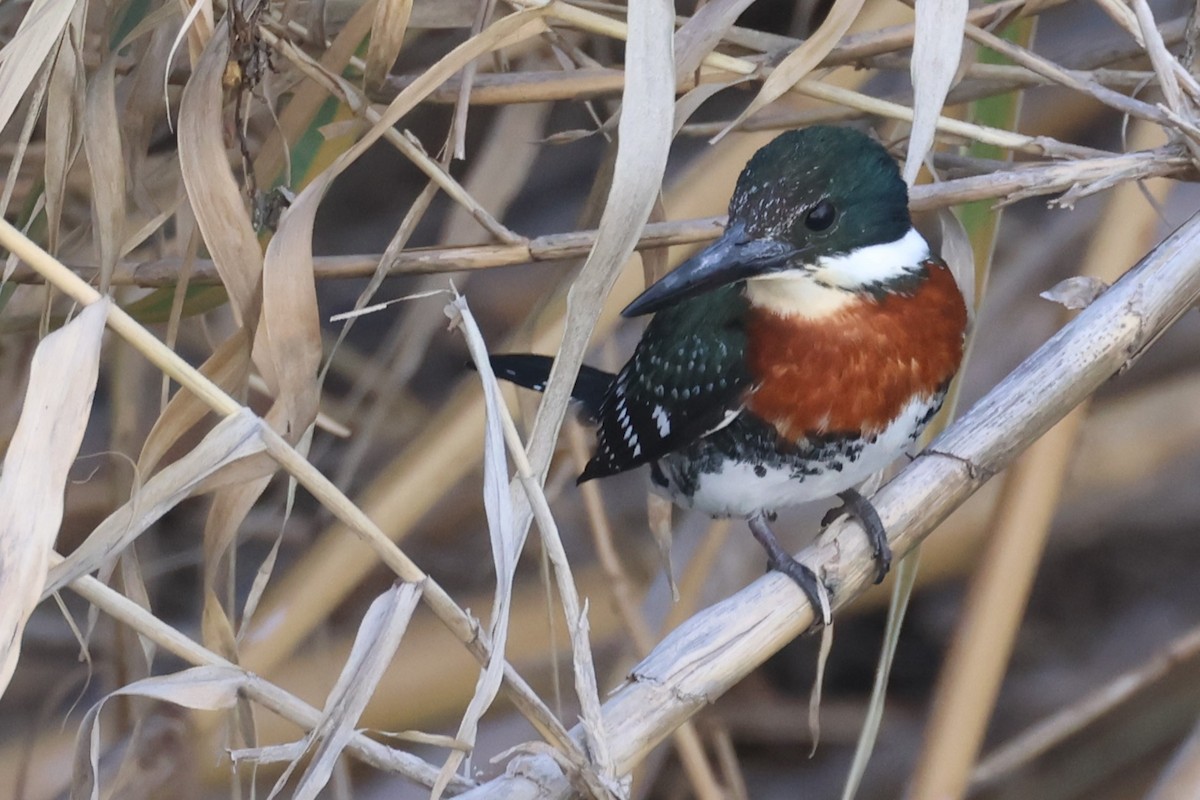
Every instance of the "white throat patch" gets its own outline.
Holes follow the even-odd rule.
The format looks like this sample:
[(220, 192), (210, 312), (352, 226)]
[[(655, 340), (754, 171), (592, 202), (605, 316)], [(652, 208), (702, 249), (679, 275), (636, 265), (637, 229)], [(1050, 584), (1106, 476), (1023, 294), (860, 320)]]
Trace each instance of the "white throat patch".
[(829, 316), (858, 300), (854, 291), (873, 284), (884, 283), (902, 277), (918, 268), (930, 255), (928, 244), (913, 227), (904, 236), (892, 242), (862, 247), (844, 255), (821, 258), (804, 268), (773, 273), (749, 279), (746, 283), (746, 295), (751, 304), (782, 316), (800, 316), (813, 319)]

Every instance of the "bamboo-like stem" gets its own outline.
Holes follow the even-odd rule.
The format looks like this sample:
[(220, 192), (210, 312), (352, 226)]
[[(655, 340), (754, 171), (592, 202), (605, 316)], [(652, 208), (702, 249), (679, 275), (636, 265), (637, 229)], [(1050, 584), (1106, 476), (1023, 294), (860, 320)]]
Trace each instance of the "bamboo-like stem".
[[(1004, 203), (1072, 190), (1072, 200), (1122, 183), (1156, 177), (1186, 177), (1195, 172), (1195, 166), (1179, 148), (1172, 146), (1109, 156), (1022, 166), (914, 187), (910, 191), (910, 206), (913, 211), (926, 211), (978, 200), (1001, 199)], [(522, 243), (403, 250), (387, 267), (388, 274), (424, 274), (496, 268), (535, 262), (563, 260), (586, 255), (596, 240), (595, 230), (539, 236)], [(711, 241), (720, 235), (726, 219), (722, 216), (646, 224), (638, 250)], [(113, 285), (135, 285), (145, 287), (174, 286), (183, 259), (167, 258), (144, 262), (118, 264), (112, 279)], [(320, 280), (355, 278), (372, 275), (383, 257), (379, 254), (314, 257), (315, 275)], [(217, 284), (220, 280), (212, 260), (195, 259), (191, 284)], [(9, 280), (18, 283), (40, 283), (43, 279), (36, 270), (20, 266)], [(99, 273), (96, 265), (76, 265), (71, 268), (87, 281)]]
[[(1196, 214), (1140, 262), (1138, 266), (1040, 348), (872, 498), (897, 555), (903, 555), (962, 502), (1113, 375), (1122, 371), (1200, 298), (1200, 214)], [(604, 716), (618, 769), (627, 771), (676, 726), (708, 704), (811, 624), (813, 613), (806, 599), (783, 575), (769, 574), (731, 597), (698, 614), (662, 641), (604, 706)], [(800, 555), (807, 564), (823, 573), (834, 590), (834, 608), (842, 607), (869, 586), (875, 573), (870, 546), (857, 523), (841, 522), (830, 528), (823, 540)], [(535, 757), (538, 761), (464, 794), (463, 798), (557, 798), (569, 796), (570, 782), (548, 758)]]

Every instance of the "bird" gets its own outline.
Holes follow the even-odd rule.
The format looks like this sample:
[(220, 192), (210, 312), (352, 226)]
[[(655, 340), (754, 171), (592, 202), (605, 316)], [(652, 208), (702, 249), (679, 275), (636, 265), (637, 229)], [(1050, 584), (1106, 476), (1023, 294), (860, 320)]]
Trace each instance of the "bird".
[[(824, 525), (843, 513), (859, 518), (872, 544), (877, 583), (889, 572), (892, 555), (878, 513), (856, 488), (909, 451), (939, 409), (962, 360), (968, 324), (967, 304), (951, 270), (911, 224), (907, 186), (888, 151), (867, 134), (847, 127), (816, 126), (784, 132), (756, 152), (739, 175), (729, 204), (727, 225), (718, 239), (646, 289), (621, 312), (626, 318), (653, 314), (627, 363), (615, 374), (584, 365), (571, 393), (597, 431), (596, 451), (577, 480), (581, 483), (648, 465), (651, 488), (680, 506), (718, 517), (742, 517), (766, 551), (768, 567), (792, 578), (828, 625), (828, 587), (781, 546), (770, 524), (780, 508), (837, 497), (843, 502), (825, 516)], [(553, 363), (551, 356), (500, 353), (489, 357), (495, 376), (531, 389), (543, 391)]]

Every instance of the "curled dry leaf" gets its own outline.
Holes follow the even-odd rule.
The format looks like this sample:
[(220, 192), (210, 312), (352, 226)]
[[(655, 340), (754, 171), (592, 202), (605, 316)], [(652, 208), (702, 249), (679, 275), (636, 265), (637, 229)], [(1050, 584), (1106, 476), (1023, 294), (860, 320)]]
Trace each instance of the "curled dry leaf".
[(101, 794), (98, 777), (101, 742), (99, 715), (108, 699), (119, 696), (144, 697), (159, 700), (192, 709), (212, 711), (229, 709), (238, 703), (250, 677), (241, 670), (231, 666), (199, 666), (168, 675), (143, 679), (110, 693), (89, 710), (80, 724), (76, 745), (70, 797), (74, 800), (100, 800)]
[(955, 80), (962, 51), (963, 33), (968, 7), (968, 0), (921, 0), (916, 4), (916, 20), (912, 58), (910, 68), (914, 90), (912, 126), (904, 168), (904, 180), (911, 186), (915, 181), (925, 158), (932, 146), (936, 129), (947, 94)]
[(228, 22), (223, 20), (216, 35), (212, 36), (183, 92), (179, 120), (179, 160), (191, 207), (207, 248), (230, 298), (231, 306), (238, 325), (252, 329), (257, 318), (257, 290), (262, 268), (262, 253), (240, 190), (230, 168), (224, 142), (224, 118), (222, 78), (229, 56)]
[(51, 551), (62, 520), (65, 487), (69, 469), (76, 458), (90, 414), (97, 380), (101, 340), (110, 302), (101, 300), (85, 308), (77, 318), (41, 341), (33, 357), (24, 406), (6, 454), (0, 482), (0, 694), (6, 688), (17, 663), (22, 632), (31, 613), (40, 600)]
[(1085, 308), (1109, 288), (1109, 284), (1099, 278), (1090, 276), (1074, 276), (1064, 280), (1047, 290), (1040, 293), (1039, 297), (1058, 303), (1069, 310), (1079, 310)]
[[(143, 477), (150, 475), (178, 440), (211, 412), (210, 406), (190, 391), (178, 391), (171, 399), (152, 427), (139, 457), (138, 470)], [(238, 330), (219, 346), (200, 368), (200, 372), (224, 391), (236, 396), (248, 379), (247, 338), (244, 331)]]

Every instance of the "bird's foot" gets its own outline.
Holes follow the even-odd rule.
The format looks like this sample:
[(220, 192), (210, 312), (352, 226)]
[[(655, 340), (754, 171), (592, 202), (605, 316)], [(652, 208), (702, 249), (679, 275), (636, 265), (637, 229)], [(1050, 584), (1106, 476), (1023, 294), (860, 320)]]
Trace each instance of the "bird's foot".
[(829, 510), (822, 519), (822, 527), (827, 526), (842, 515), (850, 516), (858, 520), (865, 530), (872, 547), (877, 570), (875, 583), (880, 583), (891, 569), (892, 552), (887, 539), (886, 531), (874, 506), (856, 490), (851, 488), (837, 494), (843, 501), (841, 505)]
[(798, 561), (782, 547), (768, 523), (766, 515), (756, 514), (748, 519), (748, 524), (752, 533), (764, 548), (768, 557), (768, 568), (781, 572), (792, 580), (807, 596), (821, 625), (828, 626), (831, 622), (831, 610), (828, 590), (809, 567)]

